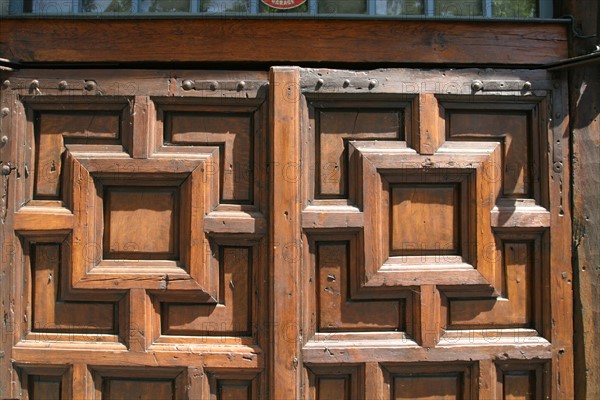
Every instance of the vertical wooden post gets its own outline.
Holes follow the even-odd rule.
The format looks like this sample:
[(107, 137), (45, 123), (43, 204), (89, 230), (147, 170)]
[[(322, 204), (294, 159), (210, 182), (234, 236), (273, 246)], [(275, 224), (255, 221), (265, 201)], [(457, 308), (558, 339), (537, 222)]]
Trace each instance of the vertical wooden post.
[(279, 399), (300, 399), (299, 384), (301, 367), (300, 352), (299, 306), (301, 302), (299, 286), (300, 280), (301, 238), (300, 215), (300, 106), (299, 69), (294, 67), (273, 67), (270, 72), (270, 130), (271, 134), (269, 171), (271, 184), (270, 269), (271, 296), (270, 301), (271, 331), (270, 366), (270, 398)]

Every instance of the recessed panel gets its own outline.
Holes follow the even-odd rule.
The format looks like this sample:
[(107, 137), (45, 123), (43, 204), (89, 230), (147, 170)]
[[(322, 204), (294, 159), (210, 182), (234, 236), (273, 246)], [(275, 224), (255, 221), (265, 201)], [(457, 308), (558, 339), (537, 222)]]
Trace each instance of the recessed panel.
[(390, 225), (391, 239), (391, 251), (396, 254), (403, 255), (458, 254), (460, 247), (460, 209), (458, 185), (426, 185), (411, 184), (392, 186), (391, 191), (390, 207), (391, 211)]
[(114, 259), (176, 259), (178, 252), (178, 192), (176, 188), (112, 188), (105, 189), (105, 215), (104, 252), (105, 258)]
[(355, 261), (350, 259), (349, 250), (349, 242), (325, 242), (317, 244), (317, 267), (319, 279), (319, 284), (317, 288), (318, 308), (318, 329), (322, 332), (367, 331), (389, 331), (400, 330), (403, 324), (403, 309), (401, 301), (352, 301), (348, 293), (349, 284), (350, 262)]
[(27, 377), (28, 383), (28, 394), (30, 399), (58, 400), (62, 399), (62, 376), (52, 376), (30, 375)]
[(61, 269), (61, 253), (60, 244), (37, 244), (33, 246), (32, 268), (33, 280), (33, 312), (32, 331), (37, 332), (65, 332), (64, 339), (69, 340), (69, 334), (78, 333), (100, 334), (109, 333), (116, 333), (115, 312), (116, 305), (112, 303), (98, 302), (70, 302), (62, 301), (60, 297)]
[(251, 399), (252, 395), (252, 381), (242, 380), (218, 380), (217, 387), (218, 392), (217, 399), (220, 400), (242, 400)]
[(317, 395), (316, 399), (320, 400), (335, 399), (350, 399), (350, 394), (349, 385), (350, 381), (349, 376), (336, 376), (332, 377), (317, 377)]
[(218, 146), (220, 150), (220, 165), (218, 171), (216, 164), (213, 172), (220, 174), (220, 201), (226, 203), (250, 203), (253, 199), (253, 151), (254, 121), (253, 114), (246, 113), (173, 112), (167, 113), (165, 128), (165, 138), (171, 144), (186, 145)]
[(155, 380), (133, 379), (107, 378), (103, 380), (102, 397), (113, 400), (129, 400), (133, 399), (140, 400), (173, 400), (175, 397), (175, 382), (172, 380)]
[(40, 131), (46, 133), (58, 133), (63, 135), (68, 143), (72, 139), (115, 139), (119, 138), (120, 116), (118, 112), (100, 111), (80, 111), (76, 113), (42, 113), (40, 116)]
[(536, 395), (536, 370), (531, 370), (529, 371), (518, 371), (504, 372), (503, 377), (503, 399), (510, 400), (532, 400), (542, 397)]
[(347, 141), (354, 140), (404, 140), (403, 125), (403, 112), (399, 110), (358, 109), (322, 109), (318, 110), (317, 143), (317, 177), (316, 198), (345, 198), (348, 194), (348, 179), (347, 172), (348, 166)]
[(395, 376), (393, 382), (392, 399), (430, 399), (449, 400), (462, 398), (462, 383), (461, 374), (455, 373), (444, 375), (415, 375)]
[(449, 316), (450, 328), (466, 328), (475, 326), (491, 328), (498, 327), (531, 327), (533, 320), (533, 301), (534, 297), (533, 288), (533, 265), (534, 259), (533, 255), (534, 243), (530, 242), (519, 242), (507, 241), (502, 243), (503, 266), (502, 271), (502, 278), (503, 284), (501, 297), (491, 299), (450, 299)]
[(74, 143), (93, 144), (117, 144), (120, 137), (120, 111), (84, 110), (68, 112), (50, 111), (40, 112), (37, 116), (35, 124), (36, 138), (35, 199), (59, 199), (61, 194), (62, 155), (65, 149), (64, 144)]
[(449, 132), (450, 140), (490, 140), (502, 142), (504, 154), (503, 161), (503, 195), (509, 197), (533, 197), (532, 186), (535, 178), (540, 179), (534, 175), (539, 172), (530, 155), (531, 138), (530, 117), (527, 112), (519, 112), (499, 111), (495, 112), (471, 111), (450, 111), (449, 116)]
[(220, 247), (219, 251), (220, 281), (220, 292), (218, 304), (185, 304), (163, 303), (163, 334), (170, 335), (196, 335), (200, 336), (231, 335), (248, 335), (250, 331), (250, 321), (251, 301), (250, 292), (252, 252), (250, 248), (238, 247)]

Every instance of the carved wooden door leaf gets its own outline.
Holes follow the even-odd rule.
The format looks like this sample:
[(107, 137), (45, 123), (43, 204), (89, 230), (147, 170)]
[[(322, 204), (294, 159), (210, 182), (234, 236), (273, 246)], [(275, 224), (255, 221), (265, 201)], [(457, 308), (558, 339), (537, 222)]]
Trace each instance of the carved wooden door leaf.
[(542, 71), (422, 71), (397, 69), (362, 72), (275, 67), (270, 73), (191, 71), (20, 71), (8, 74), (2, 90), (2, 131), (9, 135), (1, 154), (11, 165), (3, 177), (3, 361), (6, 391), (19, 398), (140, 398), (144, 399), (341, 398), (559, 398), (569, 393), (572, 380), (569, 220), (566, 115), (561, 83)]

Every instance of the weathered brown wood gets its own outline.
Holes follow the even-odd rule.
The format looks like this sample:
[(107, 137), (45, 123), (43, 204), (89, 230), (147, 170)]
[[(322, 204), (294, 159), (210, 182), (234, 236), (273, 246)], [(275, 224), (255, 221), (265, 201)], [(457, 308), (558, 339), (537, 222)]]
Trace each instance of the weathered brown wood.
[[(558, 24), (487, 22), (484, 30), (478, 22), (438, 21), (355, 21), (333, 20), (217, 19), (103, 20), (41, 19), (21, 20), (4, 18), (1, 31), (0, 56), (16, 62), (198, 62), (263, 62), (284, 61), (290, 63), (323, 62), (408, 63), (483, 64), (541, 64), (567, 58), (567, 25)], [(132, 37), (145, 37), (145, 46), (131, 40)]]
[[(600, 120), (599, 116), (600, 104), (600, 72), (597, 62), (568, 69), (569, 83), (569, 98), (573, 152), (572, 156), (573, 192), (573, 239), (574, 309), (575, 397), (579, 399), (593, 400), (600, 397), (600, 337), (598, 333), (600, 329), (600, 245), (600, 185), (600, 153), (598, 149), (600, 142)], [(575, 21), (574, 28), (586, 38), (574, 37), (570, 44), (569, 53), (571, 57), (591, 53), (600, 42), (597, 35), (600, 30), (600, 5), (596, 2), (589, 3), (573, 0), (561, 1), (561, 13), (573, 15)]]
[(441, 128), (441, 116), (439, 111), (439, 107), (437, 99), (433, 93), (419, 93), (418, 100), (414, 105), (417, 109), (412, 118), (416, 118), (413, 124), (415, 131), (413, 134), (415, 144), (414, 148), (418, 150), (420, 154), (430, 155), (435, 153), (445, 140), (444, 132)]
[[(466, 69), (458, 71), (405, 70), (348, 71), (278, 67), (271, 70), (270, 93), (265, 94), (265, 77), (262, 73), (181, 71), (22, 71), (8, 74), (16, 87), (2, 91), (17, 96), (9, 105), (10, 133), (18, 139), (8, 152), (16, 167), (9, 184), (8, 234), (17, 240), (10, 272), (9, 317), (14, 324), (8, 368), (18, 368), (8, 395), (28, 397), (29, 377), (60, 386), (61, 396), (90, 398), (128, 393), (183, 398), (316, 398), (325, 397), (372, 398), (440, 396), (495, 398), (525, 395), (571, 397), (569, 243), (569, 170), (551, 165), (569, 155), (565, 115), (564, 88), (543, 71)], [(119, 137), (96, 142), (68, 136), (86, 129), (78, 118), (63, 115), (52, 124), (65, 140), (51, 143), (52, 151), (63, 152), (59, 199), (34, 199), (36, 115), (54, 115), (63, 107), (83, 116), (88, 108), (96, 114), (120, 115)], [(320, 155), (347, 163), (348, 184), (329, 187), (325, 196), (314, 196)], [(236, 154), (253, 161), (257, 179), (251, 185), (229, 180), (225, 192), (220, 174), (223, 158), (232, 161)], [(521, 140), (516, 179), (505, 174), (508, 155), (498, 139), (509, 126), (512, 146)], [(421, 152), (414, 129), (438, 121), (438, 148)], [(76, 89), (62, 102), (58, 85), (61, 73), (74, 85), (95, 77), (98, 90)], [(420, 83), (438, 82), (443, 76), (469, 91), (449, 94), (441, 85), (424, 94)], [(132, 81), (139, 85), (134, 96), (123, 99), (112, 84)], [(485, 94), (471, 94), (470, 82), (477, 77), (487, 81)], [(37, 251), (48, 248), (54, 262), (40, 265)], [(39, 74), (41, 84), (35, 97), (28, 93), (32, 77)], [(420, 97), (436, 101), (416, 112), (414, 108)], [(522, 93), (522, 80), (533, 80), (534, 93)], [(322, 149), (316, 147), (319, 135), (335, 138)], [(253, 138), (237, 147), (230, 133)], [(418, 251), (405, 251), (404, 242), (423, 244)], [(500, 84), (488, 81), (496, 76), (510, 87), (506, 96)], [(545, 107), (551, 107), (552, 126), (548, 127)], [(139, 245), (121, 252), (124, 241)], [(225, 89), (211, 94), (214, 81)], [(43, 329), (32, 329), (38, 321), (47, 321)], [(269, 130), (263, 119), (270, 112)]]
[(300, 303), (299, 278), (301, 261), (300, 210), (300, 181), (285, 175), (287, 166), (295, 166), (299, 170), (300, 162), (300, 99), (299, 84), (300, 72), (298, 68), (279, 67), (271, 69), (271, 84), (270, 89), (271, 103), (270, 126), (272, 130), (270, 163), (273, 167), (269, 176), (272, 192), (270, 238), (272, 244), (269, 256), (271, 260), (269, 278), (271, 286), (270, 294), (271, 337), (272, 342), (269, 369), (271, 377), (269, 394), (273, 398), (300, 398), (299, 381), (302, 368), (300, 349), (299, 328)]

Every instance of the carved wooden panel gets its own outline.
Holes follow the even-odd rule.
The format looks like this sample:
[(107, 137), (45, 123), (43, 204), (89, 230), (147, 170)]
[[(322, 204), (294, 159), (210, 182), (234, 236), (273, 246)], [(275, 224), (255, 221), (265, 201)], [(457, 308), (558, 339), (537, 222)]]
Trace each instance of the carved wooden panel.
[[(1, 181), (0, 228), (11, 250), (2, 267), (6, 324), (10, 329), (0, 362), (11, 371), (9, 398), (204, 398), (208, 399), (447, 398), (569, 398), (572, 393), (570, 234), (568, 132), (561, 84), (545, 71), (447, 70), (443, 71), (391, 69), (359, 72), (278, 67), (269, 72), (195, 71), (69, 70), (66, 78), (55, 78), (60, 71), (35, 70), (38, 89), (31, 91), (31, 70), (11, 72), (11, 85), (2, 91), (3, 108), (8, 98), (9, 113), (1, 123), (8, 128), (11, 168)], [(484, 80), (483, 90), (471, 90), (474, 78)], [(122, 85), (133, 81), (137, 90), (123, 94)], [(512, 78), (496, 85), (497, 75)]]
[(185, 98), (169, 98), (162, 79), (149, 79), (134, 97), (116, 95), (117, 80), (105, 73), (95, 83), (104, 96), (59, 96), (52, 92), (19, 98), (14, 106), (25, 112), (18, 128), (22, 143), (23, 176), (18, 191), (21, 200), (12, 225), (20, 246), (18, 276), (19, 313), (24, 316), (15, 332), (18, 372), (23, 398), (169, 399), (190, 398), (255, 398), (265, 391), (264, 357), (267, 346), (267, 303), (258, 301), (267, 292), (266, 221), (267, 204), (264, 93), (264, 74), (247, 74), (248, 88), (221, 91), (217, 99), (209, 100), (202, 89)]
[(358, 140), (375, 140), (394, 141), (405, 140), (407, 130), (410, 125), (411, 105), (407, 98), (382, 98), (375, 101), (363, 101), (359, 98), (345, 97), (318, 96), (310, 97), (309, 110), (309, 133), (311, 140), (307, 141), (311, 149), (306, 156), (311, 163), (313, 159), (315, 164), (310, 166), (310, 173), (316, 180), (308, 182), (313, 194), (311, 198), (324, 200), (345, 199), (354, 194), (349, 191), (350, 186), (349, 182), (350, 176), (348, 169), (349, 154), (348, 142)]
[[(544, 374), (557, 378), (557, 369), (567, 370), (550, 359), (565, 346), (557, 347), (549, 317), (553, 314), (550, 288), (557, 266), (549, 231), (563, 232), (558, 217), (565, 214), (564, 197), (555, 193), (549, 178), (559, 181), (565, 177), (549, 163), (548, 143), (557, 143), (548, 124), (549, 99), (557, 86), (547, 80), (533, 96), (512, 88), (515, 82), (490, 85), (474, 99), (470, 89), (473, 76), (452, 72), (452, 85), (440, 86), (435, 75), (412, 71), (409, 77), (389, 71), (357, 72), (301, 69), (299, 102), (303, 107), (301, 155), (305, 174), (299, 186), (302, 195), (303, 291), (315, 295), (303, 301), (303, 344), (300, 352), (305, 362), (305, 375), (312, 386), (307, 398), (344, 397), (412, 399), (537, 398), (556, 391)], [(335, 173), (331, 182), (325, 181), (323, 160), (331, 160)], [(356, 385), (350, 372), (331, 372), (355, 367), (366, 375)]]

